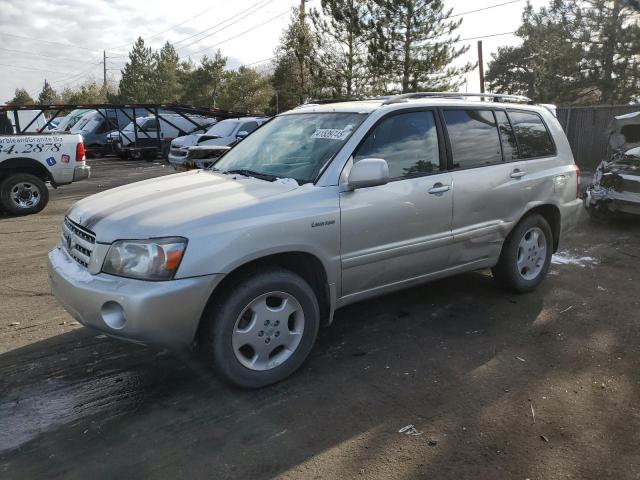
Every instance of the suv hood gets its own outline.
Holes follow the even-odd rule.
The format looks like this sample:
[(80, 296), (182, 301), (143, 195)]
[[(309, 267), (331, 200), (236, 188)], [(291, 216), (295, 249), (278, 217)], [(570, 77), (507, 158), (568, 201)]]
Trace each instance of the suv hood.
[(211, 224), (213, 216), (258, 203), (265, 198), (289, 192), (298, 188), (298, 183), (290, 178), (271, 182), (239, 175), (227, 175), (209, 171), (195, 170), (189, 172), (174, 174), (127, 185), (90, 196), (76, 203), (66, 214), (70, 219), (94, 232), (98, 242), (109, 243), (118, 239), (142, 239), (166, 236), (187, 236), (200, 226)]

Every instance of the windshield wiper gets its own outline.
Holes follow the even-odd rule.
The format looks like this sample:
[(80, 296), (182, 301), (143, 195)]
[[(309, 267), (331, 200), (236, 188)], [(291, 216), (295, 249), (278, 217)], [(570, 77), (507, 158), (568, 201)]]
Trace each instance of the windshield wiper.
[(228, 174), (239, 174), (248, 177), (253, 177), (267, 181), (273, 182), (279, 177), (272, 175), (268, 174), (254, 171), (249, 169), (236, 169), (222, 172)]
[(229, 174), (239, 174), (248, 177), (253, 177), (268, 181), (274, 181), (279, 177), (272, 175), (268, 174), (254, 171), (249, 169), (237, 169), (233, 170), (229, 170), (222, 173)]

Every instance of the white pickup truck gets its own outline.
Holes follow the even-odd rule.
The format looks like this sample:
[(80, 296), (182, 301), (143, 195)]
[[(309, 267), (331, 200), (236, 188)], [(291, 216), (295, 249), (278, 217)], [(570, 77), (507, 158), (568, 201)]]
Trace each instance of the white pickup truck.
[(73, 134), (40, 134), (34, 133), (22, 135), (0, 135), (0, 208), (13, 215), (25, 215), (39, 212), (46, 206), (49, 196), (46, 181), (56, 188), (61, 185), (88, 178), (90, 173), (90, 167), (86, 165), (85, 152), (82, 135)]

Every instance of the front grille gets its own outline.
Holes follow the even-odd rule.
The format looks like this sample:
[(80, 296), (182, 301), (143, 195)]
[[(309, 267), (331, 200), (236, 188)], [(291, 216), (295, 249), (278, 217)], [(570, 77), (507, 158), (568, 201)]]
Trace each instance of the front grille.
[(95, 234), (89, 230), (79, 225), (65, 217), (62, 229), (62, 243), (67, 252), (76, 262), (88, 268), (95, 242)]
[(186, 149), (178, 148), (171, 148), (171, 153), (172, 155), (182, 157), (187, 155), (187, 151)]

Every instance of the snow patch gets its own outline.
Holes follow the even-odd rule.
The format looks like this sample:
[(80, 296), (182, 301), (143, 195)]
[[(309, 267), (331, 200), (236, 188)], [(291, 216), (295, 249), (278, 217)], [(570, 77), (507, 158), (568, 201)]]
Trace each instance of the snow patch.
[(588, 265), (596, 265), (598, 264), (597, 260), (593, 257), (589, 256), (583, 256), (573, 255), (567, 252), (558, 252), (552, 256), (551, 263), (558, 265), (572, 265), (584, 267)]

